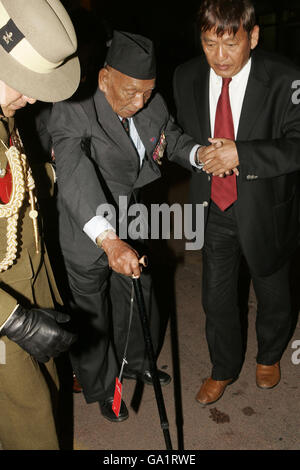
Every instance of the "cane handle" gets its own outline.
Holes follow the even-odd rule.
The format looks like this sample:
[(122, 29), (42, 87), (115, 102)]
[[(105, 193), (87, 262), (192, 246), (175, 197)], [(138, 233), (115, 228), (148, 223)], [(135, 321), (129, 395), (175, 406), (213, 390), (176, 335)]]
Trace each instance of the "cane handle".
[(140, 264), (144, 267), (146, 268), (148, 265), (148, 259), (146, 255), (143, 255), (139, 260), (139, 264)]

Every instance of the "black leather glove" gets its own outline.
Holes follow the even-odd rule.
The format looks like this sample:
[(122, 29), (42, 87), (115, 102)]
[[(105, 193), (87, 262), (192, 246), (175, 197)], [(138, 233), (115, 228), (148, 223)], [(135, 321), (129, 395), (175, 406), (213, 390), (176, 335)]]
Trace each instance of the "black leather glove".
[(19, 306), (6, 322), (1, 331), (1, 335), (6, 335), (9, 339), (17, 343), (22, 348), (40, 362), (46, 362), (52, 357), (56, 357), (62, 352), (67, 350), (76, 339), (75, 335), (61, 328), (59, 324), (68, 322), (70, 319), (69, 315), (51, 309), (33, 308), (29, 310)]

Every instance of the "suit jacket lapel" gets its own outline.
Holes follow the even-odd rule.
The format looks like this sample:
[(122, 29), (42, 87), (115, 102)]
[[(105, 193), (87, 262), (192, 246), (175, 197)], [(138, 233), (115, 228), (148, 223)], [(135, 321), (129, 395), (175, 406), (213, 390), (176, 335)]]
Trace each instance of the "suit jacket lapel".
[[(160, 136), (158, 136), (159, 129), (155, 127), (152, 119), (147, 114), (144, 109), (134, 117), (134, 123), (140, 138), (142, 141), (145, 148), (145, 156), (143, 164), (138, 178), (135, 184), (135, 188), (141, 187), (155, 180), (161, 176), (160, 170), (158, 167), (157, 163), (155, 163), (152, 157), (153, 152), (157, 141)], [(155, 137), (155, 140), (152, 138)]]
[(154, 144), (149, 137), (152, 135), (156, 137), (157, 132), (154, 128), (153, 121), (146, 114), (144, 110), (143, 110), (134, 116), (133, 120), (138, 133), (142, 141), (146, 151), (147, 158), (152, 152)]
[(112, 109), (102, 92), (98, 89), (94, 96), (95, 109), (98, 121), (103, 131), (105, 132), (109, 139), (113, 141), (115, 145), (119, 147), (120, 151), (120, 158), (126, 159), (132, 170), (138, 173), (139, 169), (138, 164), (137, 152), (132, 142), (126, 133), (118, 116)]
[[(136, 148), (126, 133), (119, 118), (107, 101), (103, 93), (98, 89), (94, 97), (95, 108), (98, 122), (102, 129), (106, 134), (109, 139), (113, 141), (120, 151), (120, 158), (125, 158), (128, 164), (128, 171), (134, 171), (137, 177), (134, 187), (136, 188), (141, 187), (160, 177), (160, 171), (154, 161), (146, 157), (141, 170), (139, 167), (139, 160)], [(151, 119), (142, 111), (134, 117), (134, 122), (140, 137), (145, 147), (147, 156), (151, 155), (150, 151), (151, 149), (148, 142), (150, 133), (157, 134), (157, 129), (152, 129), (153, 125)]]
[(154, 121), (151, 117), (147, 115), (145, 111), (142, 111), (135, 116), (134, 117), (134, 123), (138, 133), (142, 141), (145, 148), (145, 160), (149, 160), (150, 167), (156, 172), (160, 173), (158, 169), (157, 163), (153, 160), (152, 156), (159, 137), (158, 133), (159, 129), (155, 126)]
[(267, 97), (269, 86), (269, 78), (265, 69), (263, 62), (260, 57), (253, 53), (251, 68), (241, 113), (237, 136), (237, 140), (248, 140), (251, 136), (251, 132), (260, 114), (264, 112), (265, 101)]
[[(240, 118), (237, 140), (246, 140), (248, 139), (260, 113), (264, 111), (264, 105), (267, 94), (269, 78), (264, 67), (263, 61), (256, 52), (253, 51), (252, 64)], [(209, 91), (209, 67), (205, 59), (200, 65), (198, 76), (194, 83), (194, 88), (196, 112), (200, 124), (199, 128), (200, 132), (201, 143), (207, 144), (207, 138), (212, 136), (212, 132), (210, 124)]]
[(199, 140), (202, 144), (207, 145), (208, 143), (207, 139), (212, 136), (210, 121), (209, 96), (209, 67), (206, 60), (201, 63), (201, 67), (199, 69), (199, 74), (193, 85), (194, 89), (195, 101), (195, 106), (196, 108), (195, 113), (198, 118), (200, 125), (199, 124), (200, 134), (200, 140)]

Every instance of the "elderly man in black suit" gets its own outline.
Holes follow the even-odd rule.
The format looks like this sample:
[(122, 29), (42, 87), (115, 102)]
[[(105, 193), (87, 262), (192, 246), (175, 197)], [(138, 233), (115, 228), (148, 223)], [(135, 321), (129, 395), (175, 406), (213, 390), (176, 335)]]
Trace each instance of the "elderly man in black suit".
[[(115, 380), (118, 375), (127, 336), (130, 309), (131, 275), (140, 276), (139, 258), (136, 250), (125, 239), (127, 213), (122, 210), (125, 197), (125, 208), (140, 200), (141, 188), (158, 179), (161, 175), (158, 163), (167, 144), (169, 152), (189, 153), (196, 142), (182, 134), (174, 124), (160, 95), (154, 92), (156, 71), (152, 41), (139, 35), (115, 31), (112, 42), (107, 54), (105, 66), (99, 72), (98, 88), (94, 96), (84, 101), (63, 103), (54, 106), (49, 129), (52, 135), (56, 160), (60, 222), (60, 241), (66, 266), (72, 298), (70, 305), (77, 312), (80, 326), (78, 342), (71, 355), (74, 371), (82, 387), (87, 403), (98, 401), (105, 419), (116, 422), (126, 419), (129, 414), (123, 401), (117, 417), (112, 410)], [(131, 325), (124, 378), (141, 378), (145, 383), (153, 384), (145, 356), (145, 346), (139, 317), (135, 306)], [(149, 275), (143, 272), (141, 277), (154, 345), (156, 352), (159, 336), (159, 319)], [(119, 227), (107, 218), (109, 210), (105, 214), (104, 206), (109, 203), (118, 216)], [(159, 370), (159, 378), (162, 385), (169, 383), (171, 376)], [(109, 332), (110, 324), (110, 302), (112, 307), (114, 343)]]
[[(199, 166), (192, 176), (191, 190), (193, 202), (204, 204), (206, 211), (205, 242), (203, 252), (203, 303), (206, 316), (206, 333), (213, 368), (211, 376), (204, 382), (196, 398), (201, 405), (213, 403), (221, 397), (225, 389), (239, 374), (242, 366), (244, 350), (238, 304), (238, 278), (240, 263), (243, 254), (248, 264), (258, 302), (256, 325), (258, 346), (256, 378), (258, 387), (266, 389), (276, 386), (280, 379), (280, 360), (288, 342), (291, 325), (291, 309), (289, 283), (289, 260), (296, 247), (299, 229), (300, 108), (295, 99), (295, 86), (300, 77), (300, 72), (291, 64), (275, 56), (255, 50), (259, 39), (259, 32), (252, 3), (247, 0), (204, 0), (199, 11), (199, 27), (204, 54), (180, 66), (175, 72), (174, 87), (179, 123), (186, 132), (203, 145), (197, 152), (193, 165)], [(190, 161), (175, 159), (189, 168)]]

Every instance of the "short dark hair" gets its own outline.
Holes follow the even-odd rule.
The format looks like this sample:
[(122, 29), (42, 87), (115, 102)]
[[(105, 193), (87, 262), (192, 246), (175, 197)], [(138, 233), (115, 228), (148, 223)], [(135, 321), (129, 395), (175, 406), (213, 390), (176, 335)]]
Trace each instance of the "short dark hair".
[(241, 24), (246, 32), (250, 34), (256, 24), (256, 18), (254, 6), (250, 0), (203, 0), (197, 15), (197, 24), (200, 31), (203, 32), (216, 28), (216, 35), (221, 36), (226, 32), (236, 34)]

